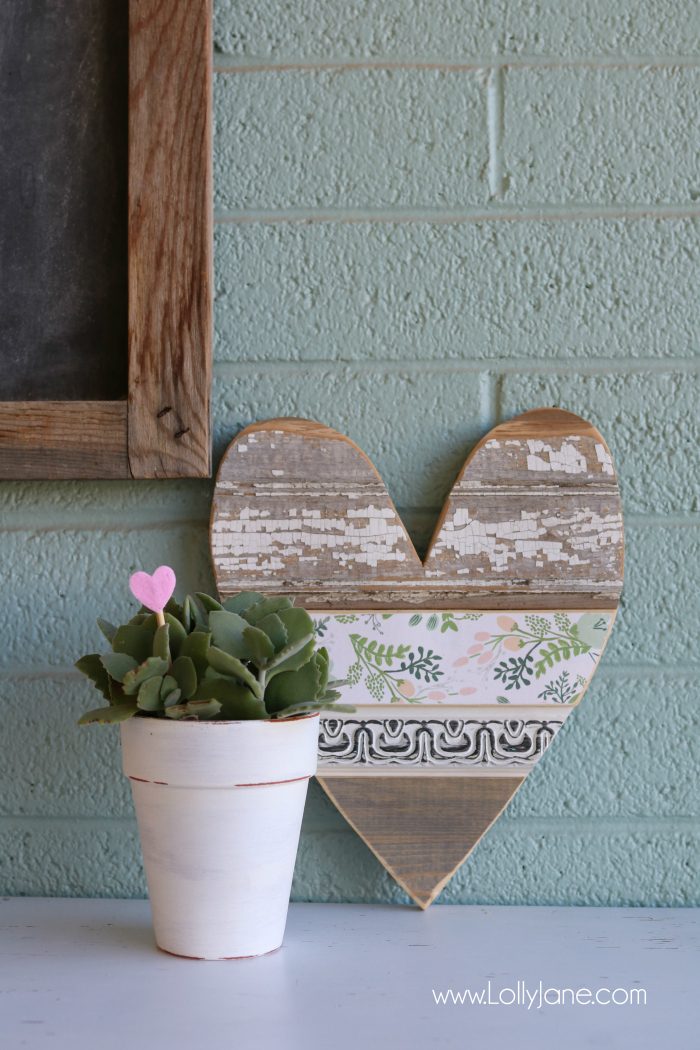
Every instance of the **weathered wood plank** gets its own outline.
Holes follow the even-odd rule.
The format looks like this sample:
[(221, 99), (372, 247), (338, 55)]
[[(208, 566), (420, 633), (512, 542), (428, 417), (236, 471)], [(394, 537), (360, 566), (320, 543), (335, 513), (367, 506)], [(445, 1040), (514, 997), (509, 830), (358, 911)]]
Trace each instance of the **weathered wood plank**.
[(0, 403), (0, 479), (77, 479), (130, 478), (127, 455), (127, 401), (99, 402), (18, 402)]
[(129, 398), (128, 433), (130, 466), (134, 477), (208, 476), (210, 472), (209, 396), (211, 372), (212, 205), (211, 94), (212, 75), (211, 0), (130, 0), (129, 125)]
[(328, 777), (324, 775), (317, 779), (341, 813), (398, 883), (421, 908), (428, 907), (490, 826), (497, 818), (523, 782), (522, 777), (472, 779), (451, 777), (404, 777), (399, 780), (388, 777)]
[(244, 588), (303, 593), (314, 607), (324, 607), (329, 593), (343, 593), (343, 602), (361, 607), (380, 600), (389, 605), (497, 607), (501, 595), (522, 595), (525, 608), (567, 604), (615, 606), (622, 584), (623, 537), (619, 493), (610, 455), (600, 433), (571, 413), (543, 410), (496, 428), (480, 442), (469, 457), (443, 508), (425, 563), (421, 563), (385, 487), (372, 463), (351, 441), (331, 429), (302, 420), (279, 420), (250, 427), (235, 439), (221, 463), (213, 502), (211, 538), (215, 569), (222, 593)]
[(405, 609), (447, 611), (452, 610), (469, 611), (508, 610), (517, 605), (520, 610), (539, 611), (562, 611), (578, 609), (609, 610), (617, 604), (617, 588), (613, 595), (602, 590), (597, 592), (585, 591), (585, 601), (577, 592), (533, 592), (527, 587), (528, 581), (515, 581), (511, 584), (504, 583), (502, 590), (490, 589), (486, 592), (471, 590), (466, 586), (448, 590), (439, 590), (417, 582), (409, 588), (399, 586), (392, 589), (381, 585), (363, 588), (348, 582), (344, 585), (339, 583), (332, 589), (301, 590), (292, 582), (280, 581), (279, 586), (274, 588), (256, 587), (262, 592), (292, 595), (298, 605), (313, 611), (337, 610), (340, 605), (347, 611), (399, 611)]

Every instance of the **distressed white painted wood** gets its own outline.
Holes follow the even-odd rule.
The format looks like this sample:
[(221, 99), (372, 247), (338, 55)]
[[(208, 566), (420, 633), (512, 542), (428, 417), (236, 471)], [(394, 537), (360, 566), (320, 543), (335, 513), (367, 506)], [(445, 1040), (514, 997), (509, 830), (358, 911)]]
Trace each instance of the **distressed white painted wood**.
[[(0, 902), (0, 1045), (8, 1050), (54, 1047), (64, 1050), (188, 1050), (196, 1047), (243, 1050), (329, 1050), (442, 1048), (460, 1050), (467, 1046), (516, 1047), (520, 1050), (555, 1050), (691, 1048), (700, 1029), (700, 998), (697, 994), (697, 962), (700, 949), (700, 909), (437, 906), (428, 912), (368, 905), (292, 904), (283, 950), (260, 959), (214, 966), (164, 955), (154, 949), (147, 901), (16, 898)], [(534, 1006), (436, 1006), (432, 991), (489, 989), (493, 1000), (506, 988), (537, 987), (646, 990), (646, 1005)]]
[(331, 429), (306, 420), (283, 419), (252, 425), (235, 438), (220, 464), (212, 509), (211, 548), (218, 585), (223, 594), (242, 589), (295, 592), (308, 607), (338, 606), (376, 605), (407, 607), (416, 604), (484, 608), (515, 604), (522, 609), (549, 606), (615, 607), (622, 583), (623, 535), (619, 493), (609, 451), (598, 431), (579, 417), (555, 408), (527, 413), (494, 429), (473, 449), (453, 487), (436, 528), (425, 562), (421, 563), (381, 479), (368, 457), (350, 440)]
[(130, 779), (140, 834), (157, 945), (170, 953), (201, 959), (222, 959), (260, 955), (278, 948), (282, 941), (308, 780), (316, 770), (318, 715), (290, 720), (231, 722), (170, 722), (136, 718), (122, 724), (123, 770)]

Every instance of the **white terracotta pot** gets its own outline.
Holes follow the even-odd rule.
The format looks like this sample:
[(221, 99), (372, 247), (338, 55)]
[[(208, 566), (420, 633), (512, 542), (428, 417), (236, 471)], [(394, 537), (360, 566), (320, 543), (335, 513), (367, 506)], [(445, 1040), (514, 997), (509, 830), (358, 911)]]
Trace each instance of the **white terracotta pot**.
[(205, 959), (249, 957), (270, 952), (282, 944), (308, 779), (316, 772), (319, 715), (315, 714), (287, 720), (227, 722), (179, 722), (136, 717), (121, 725), (123, 771), (130, 780), (137, 815), (157, 945), (169, 953)]

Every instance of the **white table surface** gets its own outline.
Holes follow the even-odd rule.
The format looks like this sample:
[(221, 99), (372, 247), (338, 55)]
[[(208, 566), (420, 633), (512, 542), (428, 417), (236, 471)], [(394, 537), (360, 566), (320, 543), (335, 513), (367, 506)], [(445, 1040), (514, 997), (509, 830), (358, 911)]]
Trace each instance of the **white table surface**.
[[(47, 1048), (78, 1050), (334, 1050), (409, 1050), (414, 1047), (465, 1048), (477, 1046), (575, 1050), (580, 1047), (669, 1050), (700, 1046), (700, 910), (602, 909), (435, 906), (424, 913), (403, 906), (292, 905), (283, 949), (267, 957), (244, 961), (206, 962), (173, 958), (154, 948), (147, 901), (6, 898), (0, 901), (0, 1047), (4, 1050)], [(545, 1005), (540, 1009), (516, 1005), (434, 1005), (433, 990), (478, 991), (491, 980), (491, 998), (519, 996), (517, 981), (524, 981), (529, 991), (550, 987), (646, 989), (647, 1005)]]

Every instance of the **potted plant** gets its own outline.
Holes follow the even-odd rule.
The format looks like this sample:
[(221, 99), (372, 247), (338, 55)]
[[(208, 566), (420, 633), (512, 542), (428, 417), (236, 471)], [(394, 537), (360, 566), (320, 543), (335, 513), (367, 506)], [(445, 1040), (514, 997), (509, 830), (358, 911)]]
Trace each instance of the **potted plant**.
[(248, 591), (220, 601), (204, 593), (186, 597), (181, 604), (174, 600), (175, 573), (163, 565), (154, 574), (136, 573), (129, 583), (142, 608), (126, 623), (116, 627), (102, 620), (97, 622), (111, 647), (107, 653), (85, 655), (75, 664), (94, 684), (108, 704), (85, 714), (79, 723), (120, 723), (124, 774), (130, 779), (138, 822), (157, 945), (172, 954), (208, 959), (247, 957), (273, 951), (282, 943), (308, 780), (316, 771), (319, 710), (338, 702), (337, 683), (330, 681), (328, 651), (316, 647), (312, 618), (287, 597), (267, 597)]

